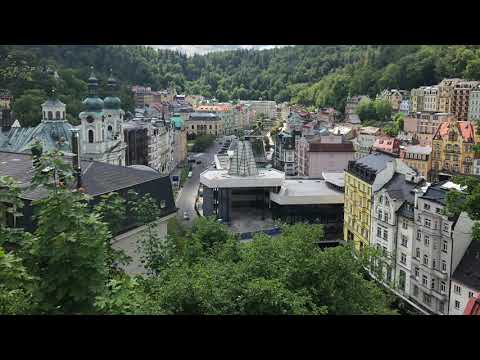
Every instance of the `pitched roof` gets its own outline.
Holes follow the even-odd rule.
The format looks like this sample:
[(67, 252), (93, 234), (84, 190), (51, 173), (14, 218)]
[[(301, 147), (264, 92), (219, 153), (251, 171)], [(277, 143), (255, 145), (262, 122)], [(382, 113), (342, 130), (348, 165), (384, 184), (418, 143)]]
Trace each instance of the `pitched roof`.
[(446, 140), (448, 139), (448, 133), (452, 127), (456, 127), (459, 133), (462, 137), (464, 142), (473, 142), (475, 134), (475, 126), (472, 122), (468, 121), (464, 121), (446, 120), (441, 123), (437, 129), (433, 138), (433, 139), (437, 140), (441, 139)]
[(474, 239), (469, 246), (466, 251), (462, 259), (456, 269), (453, 275), (453, 280), (457, 281), (470, 288), (475, 290), (480, 291), (480, 241)]
[(383, 153), (374, 153), (355, 160), (355, 163), (361, 165), (370, 169), (377, 173), (381, 171), (387, 167), (387, 162), (395, 161), (395, 157), (391, 155)]
[(415, 197), (413, 190), (420, 185), (410, 182), (406, 181), (404, 174), (396, 173), (384, 187), (388, 194), (393, 198), (397, 200), (404, 200), (409, 202), (413, 202)]
[[(94, 196), (98, 196), (107, 193), (133, 187), (137, 185), (155, 183), (150, 186), (157, 195), (166, 201), (166, 209), (174, 210), (175, 206), (169, 176), (163, 176), (158, 172), (142, 170), (128, 167), (113, 165), (101, 162), (81, 160), (82, 176), (82, 185), (85, 189), (87, 194)], [(28, 187), (33, 176), (32, 155), (23, 153), (16, 153), (0, 151), (0, 176), (11, 176), (18, 182), (22, 188)], [(45, 197), (47, 193), (45, 189), (38, 188), (32, 191), (27, 190), (22, 195), (23, 198), (30, 200), (36, 200)], [(65, 161), (71, 161), (70, 157), (65, 156)]]

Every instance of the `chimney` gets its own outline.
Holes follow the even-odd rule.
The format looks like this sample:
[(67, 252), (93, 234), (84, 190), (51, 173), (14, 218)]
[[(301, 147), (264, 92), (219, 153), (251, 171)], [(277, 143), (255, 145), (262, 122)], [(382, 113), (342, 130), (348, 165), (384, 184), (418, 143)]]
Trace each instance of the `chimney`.
[(77, 180), (77, 189), (78, 189), (82, 186), (81, 177), (80, 155), (79, 131), (78, 129), (71, 129), (72, 135), (71, 141), (72, 147), (72, 151), (74, 155), (72, 159), (73, 171), (74, 169), (75, 176)]

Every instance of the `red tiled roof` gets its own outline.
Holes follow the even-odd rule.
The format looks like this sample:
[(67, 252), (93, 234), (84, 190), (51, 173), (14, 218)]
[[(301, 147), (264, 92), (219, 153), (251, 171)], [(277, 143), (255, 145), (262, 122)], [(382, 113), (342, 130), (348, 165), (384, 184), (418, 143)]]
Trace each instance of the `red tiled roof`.
[(464, 315), (480, 315), (480, 296), (476, 297), (478, 298), (471, 298), (467, 304), (464, 311)]
[(448, 120), (441, 123), (436, 132), (433, 139), (442, 139), (447, 140), (449, 131), (451, 126), (457, 125), (460, 133), (465, 143), (466, 142), (473, 142), (474, 138), (475, 130), (474, 126), (475, 126), (472, 122), (468, 121), (448, 121)]

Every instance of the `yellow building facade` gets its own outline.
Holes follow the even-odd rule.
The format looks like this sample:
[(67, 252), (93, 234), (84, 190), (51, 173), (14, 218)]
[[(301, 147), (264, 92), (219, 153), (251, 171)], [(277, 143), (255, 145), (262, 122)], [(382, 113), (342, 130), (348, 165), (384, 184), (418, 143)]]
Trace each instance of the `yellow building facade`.
[(344, 212), (344, 240), (354, 244), (356, 250), (360, 250), (370, 243), (370, 239), (372, 199), (372, 185), (347, 171), (345, 174), (345, 189)]
[(442, 122), (438, 128), (432, 140), (432, 169), (436, 175), (441, 172), (456, 174), (473, 174), (473, 162), (474, 156), (473, 145), (478, 144), (474, 123), (467, 121), (458, 121), (452, 117), (446, 121)]

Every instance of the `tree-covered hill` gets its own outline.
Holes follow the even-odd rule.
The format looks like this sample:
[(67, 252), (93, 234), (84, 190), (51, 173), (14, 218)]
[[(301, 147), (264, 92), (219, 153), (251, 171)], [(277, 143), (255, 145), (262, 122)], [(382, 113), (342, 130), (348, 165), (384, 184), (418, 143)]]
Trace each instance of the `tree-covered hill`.
[(463, 77), (467, 79), (480, 79), (480, 46), (424, 45), (302, 45), (264, 50), (240, 50), (217, 52), (189, 57), (179, 52), (167, 50), (158, 50), (143, 46), (109, 45), (0, 45), (0, 88), (9, 88), (17, 99), (22, 95), (28, 95), (25, 104), (35, 103), (51, 89), (53, 78), (46, 68), (57, 70), (61, 79), (56, 86), (69, 107), (69, 118), (75, 118), (81, 108), (81, 100), (85, 96), (89, 67), (93, 65), (104, 86), (111, 67), (121, 84), (120, 94), (126, 110), (131, 110), (134, 103), (127, 86), (134, 84), (151, 86), (157, 90), (173, 86), (180, 92), (215, 97), (221, 101), (232, 99), (265, 99), (287, 101), (316, 106), (334, 106), (342, 110), (347, 94), (366, 94), (373, 96), (383, 88), (396, 88), (407, 89), (436, 83), (445, 77)]

